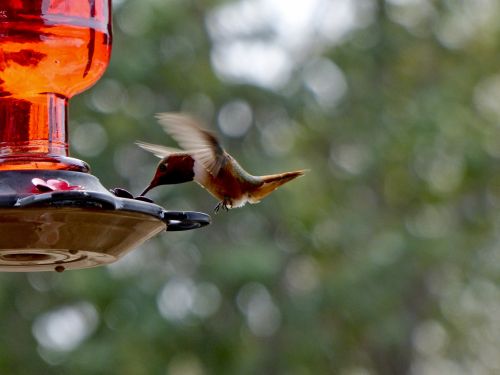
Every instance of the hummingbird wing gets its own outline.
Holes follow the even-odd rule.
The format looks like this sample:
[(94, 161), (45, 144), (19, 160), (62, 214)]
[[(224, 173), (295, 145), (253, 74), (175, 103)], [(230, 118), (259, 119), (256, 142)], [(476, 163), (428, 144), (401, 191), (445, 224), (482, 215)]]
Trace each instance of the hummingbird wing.
[(228, 156), (222, 147), (214, 134), (200, 127), (199, 122), (192, 117), (185, 114), (161, 113), (156, 116), (165, 132), (175, 139), (182, 148), (191, 154), (193, 158), (201, 163), (212, 176), (216, 177), (221, 169), (228, 161)]
[(160, 158), (163, 158), (170, 155), (174, 153), (183, 153), (183, 151), (179, 149), (168, 147), (163, 146), (149, 143), (140, 141), (135, 141), (136, 145)]

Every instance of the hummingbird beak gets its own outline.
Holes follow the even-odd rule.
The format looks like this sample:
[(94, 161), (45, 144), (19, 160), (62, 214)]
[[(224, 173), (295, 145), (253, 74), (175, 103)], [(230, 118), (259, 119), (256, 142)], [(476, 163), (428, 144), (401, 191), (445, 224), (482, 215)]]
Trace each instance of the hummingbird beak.
[(145, 196), (146, 193), (154, 187), (156, 186), (152, 184), (154, 183), (152, 183), (148, 185), (145, 189), (139, 196)]
[(150, 183), (140, 195), (140, 196), (144, 196), (148, 191), (162, 184), (162, 178), (164, 177), (166, 169), (166, 163), (162, 161), (159, 165), (155, 172), (155, 173)]
[(152, 180), (142, 193), (138, 196), (143, 196), (149, 191), (155, 187), (158, 186), (158, 177), (156, 173)]

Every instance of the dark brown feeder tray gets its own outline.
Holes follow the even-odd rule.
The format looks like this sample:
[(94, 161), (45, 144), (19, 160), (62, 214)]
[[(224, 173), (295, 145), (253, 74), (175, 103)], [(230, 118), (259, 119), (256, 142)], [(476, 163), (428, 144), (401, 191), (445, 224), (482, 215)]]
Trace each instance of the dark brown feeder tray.
[[(96, 177), (86, 173), (66, 171), (33, 171), (0, 171), (0, 271), (22, 272), (33, 271), (63, 271), (67, 269), (87, 268), (112, 263), (153, 236), (163, 231), (180, 231), (200, 228), (210, 223), (210, 216), (204, 213), (188, 211), (169, 211), (156, 204), (134, 199), (118, 197), (105, 189)], [(38, 194), (33, 194), (32, 178), (53, 179), (63, 179), (73, 185), (83, 186), (85, 190), (52, 191)]]

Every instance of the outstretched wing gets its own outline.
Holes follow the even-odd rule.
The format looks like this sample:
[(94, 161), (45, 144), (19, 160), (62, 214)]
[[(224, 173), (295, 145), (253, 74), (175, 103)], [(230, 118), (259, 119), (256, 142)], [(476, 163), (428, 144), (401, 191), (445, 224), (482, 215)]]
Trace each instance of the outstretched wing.
[(172, 154), (177, 153), (182, 153), (183, 151), (179, 149), (168, 147), (163, 146), (149, 143), (140, 141), (136, 141), (135, 143), (140, 147), (145, 150), (152, 153), (153, 154), (159, 158), (163, 158)]
[(216, 177), (221, 169), (228, 161), (228, 157), (218, 140), (212, 133), (200, 127), (199, 122), (192, 117), (186, 114), (164, 113), (159, 113), (157, 117), (165, 132), (175, 139), (184, 150), (190, 153), (193, 158), (201, 163), (212, 176)]

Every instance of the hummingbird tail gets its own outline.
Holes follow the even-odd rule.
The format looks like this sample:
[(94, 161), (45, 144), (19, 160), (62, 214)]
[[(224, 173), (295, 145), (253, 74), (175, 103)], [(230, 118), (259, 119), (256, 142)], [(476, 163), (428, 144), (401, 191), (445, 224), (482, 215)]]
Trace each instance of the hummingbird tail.
[(263, 183), (260, 187), (255, 195), (254, 199), (260, 200), (268, 195), (273, 191), (282, 185), (300, 176), (304, 175), (307, 170), (299, 170), (297, 171), (287, 172), (265, 176), (261, 176)]

